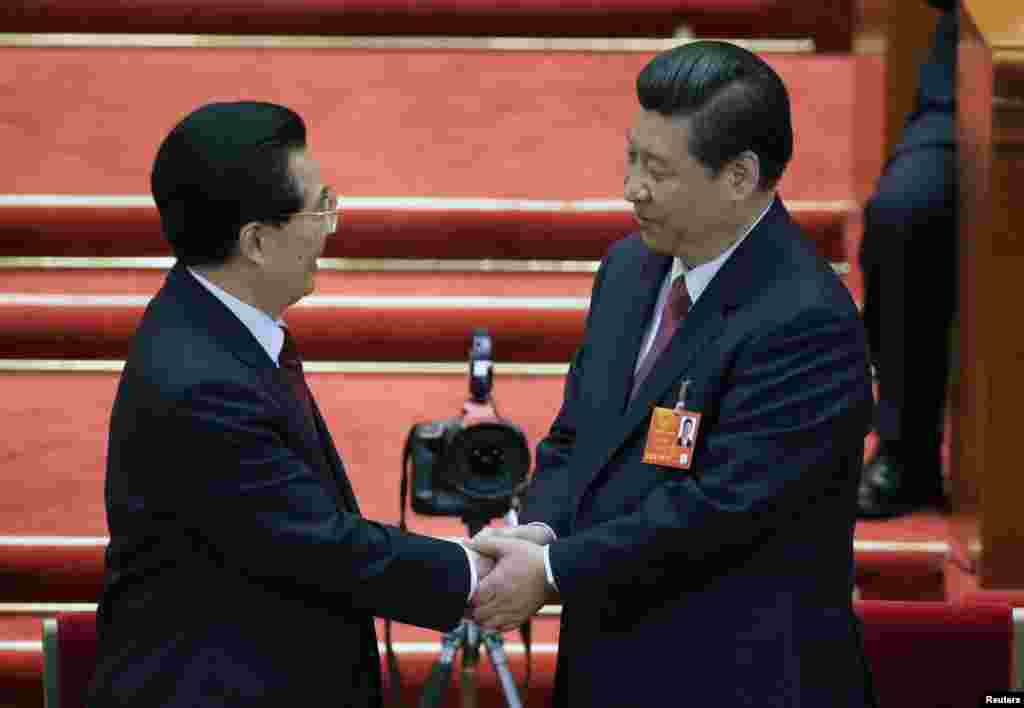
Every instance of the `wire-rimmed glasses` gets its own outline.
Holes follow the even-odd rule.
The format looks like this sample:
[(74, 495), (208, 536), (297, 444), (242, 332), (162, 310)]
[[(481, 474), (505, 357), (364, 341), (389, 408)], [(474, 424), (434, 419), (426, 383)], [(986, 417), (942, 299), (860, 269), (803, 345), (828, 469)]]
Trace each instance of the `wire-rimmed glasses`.
[(338, 215), (340, 211), (339, 200), (337, 193), (332, 188), (328, 187), (323, 191), (320, 201), (318, 205), (319, 209), (315, 211), (305, 211), (295, 212), (288, 216), (309, 216), (321, 218), (326, 217), (326, 222), (329, 234), (335, 232), (338, 224)]

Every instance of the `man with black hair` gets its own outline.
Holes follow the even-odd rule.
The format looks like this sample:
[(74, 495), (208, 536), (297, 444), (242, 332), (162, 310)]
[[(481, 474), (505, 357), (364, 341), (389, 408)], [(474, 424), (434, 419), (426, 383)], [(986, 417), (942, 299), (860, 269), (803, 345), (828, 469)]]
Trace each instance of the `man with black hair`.
[[(926, 508), (946, 509), (940, 454), (950, 352), (950, 327), (957, 303), (958, 175), (955, 90), (958, 26), (955, 0), (929, 0), (929, 4), (943, 12), (938, 20), (929, 57), (920, 68), (915, 110), (909, 115), (902, 138), (886, 166), (864, 211), (864, 233), (860, 255), (865, 285), (864, 318), (878, 383), (875, 427), (881, 444), (864, 469), (859, 498), (859, 515), (863, 518), (886, 518)], [(907, 313), (913, 313), (913, 327)]]
[[(853, 540), (857, 491), (872, 403), (864, 328), (850, 294), (788, 214), (775, 188), (793, 152), (789, 97), (781, 78), (763, 60), (734, 44), (698, 41), (661, 53), (644, 68), (636, 82), (640, 108), (628, 134), (624, 194), (634, 208), (640, 230), (613, 245), (596, 275), (584, 336), (566, 379), (564, 401), (547, 437), (538, 444), (536, 471), (523, 503), (521, 527), (483, 531), (472, 546), (498, 560), (476, 595), (474, 617), (488, 628), (513, 628), (547, 602), (563, 602), (555, 693), (558, 707), (652, 705), (862, 708), (875, 703), (852, 602)], [(660, 455), (667, 440), (656, 423), (672, 413), (701, 415), (693, 447), (686, 461)]]
[(457, 624), (489, 562), (457, 543), (404, 533), (362, 517), (341, 460), (306, 382), (292, 335), (281, 318), (284, 309), (314, 290), (316, 262), (337, 222), (337, 196), (322, 180), (319, 164), (307, 146), (305, 124), (294, 111), (270, 103), (234, 102), (207, 104), (185, 117), (162, 142), (152, 170), (152, 190), (165, 234), (178, 260), (144, 314), (125, 364), (111, 418), (106, 483), (106, 505), (109, 530), (105, 583), (98, 610), (98, 661), (87, 704), (91, 706), (278, 706), (320, 703), (367, 708), (383, 704), (373, 615), (446, 631)]

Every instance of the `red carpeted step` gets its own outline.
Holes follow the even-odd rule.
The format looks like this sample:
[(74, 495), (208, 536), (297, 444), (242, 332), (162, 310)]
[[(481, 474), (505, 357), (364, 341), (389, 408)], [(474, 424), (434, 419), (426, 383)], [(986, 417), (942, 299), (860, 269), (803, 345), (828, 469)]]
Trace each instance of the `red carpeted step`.
[[(102, 490), (108, 421), (118, 377), (116, 366), (101, 365), (108, 371), (9, 370), (2, 374), (4, 396), (0, 403), (0, 424), (6, 432), (0, 453), (7, 462), (0, 470), (0, 485), (19, 493), (0, 496), (0, 536), (107, 536)], [(448, 417), (458, 412), (468, 392), (464, 365), (456, 364), (442, 371), (365, 368), (331, 372), (318, 371), (313, 363), (308, 378), (341, 453), (366, 516), (394, 524), (398, 519), (400, 443), (415, 422)], [(926, 515), (915, 515), (905, 520), (858, 524), (856, 553), (857, 581), (864, 598), (912, 599), (936, 597), (935, 566), (943, 558), (944, 520)], [(16, 597), (0, 598), (4, 601), (88, 601), (95, 593), (79, 594), (79, 582), (98, 590), (102, 559), (99, 548), (75, 547), (60, 551), (56, 565), (45, 551), (34, 556), (23, 547), (14, 550), (25, 573)], [(524, 429), (532, 450), (548, 428), (562, 400), (563, 368), (534, 372), (502, 366), (501, 340), (496, 341), (499, 358), (495, 373), (495, 395), (504, 416)], [(411, 515), (409, 523), (413, 531), (448, 536), (465, 535), (465, 528), (455, 519)], [(396, 395), (381, 398), (381, 390), (396, 391)], [(899, 569), (899, 585), (888, 571)], [(0, 587), (16, 588), (13, 582), (0, 582)], [(70, 578), (59, 579), (60, 572), (71, 572)]]
[[(8, 371), (1, 375), (4, 394), (0, 399), (0, 425), (6, 431), (0, 444), (0, 488), (15, 491), (0, 496), (0, 536), (106, 536), (103, 484), (109, 416), (117, 385), (118, 371)], [(354, 370), (329, 373), (310, 370), (307, 377), (342, 457), (366, 516), (395, 524), (398, 519), (401, 445), (413, 423), (457, 415), (468, 395), (466, 367), (463, 362), (440, 371), (425, 369)], [(496, 342), (499, 359), (495, 366), (494, 394), (503, 415), (523, 429), (532, 449), (547, 430), (562, 400), (563, 376), (556, 367), (553, 373), (519, 373), (502, 364), (500, 340)], [(409, 526), (416, 531), (448, 536), (465, 535), (465, 528), (455, 519), (412, 516)]]
[[(950, 553), (950, 530), (947, 516), (937, 512), (921, 511), (909, 515), (883, 520), (860, 520), (856, 526), (855, 539), (857, 571), (856, 583), (861, 599), (936, 601), (948, 599), (945, 586), (945, 571)], [(872, 456), (875, 441), (872, 433), (866, 457)]]
[[(620, 200), (583, 200), (574, 202), (478, 199), (342, 198), (339, 231), (327, 241), (324, 257), (343, 258), (601, 260), (611, 244), (637, 229), (630, 204)], [(158, 213), (150, 197), (0, 195), (0, 256), (127, 257), (171, 255), (171, 250), (161, 232)], [(795, 201), (787, 206), (824, 258), (837, 262), (847, 260), (847, 223), (855, 205), (844, 201), (819, 203)]]
[(9, 641), (0, 639), (0, 698), (6, 708), (44, 708), (43, 675), (43, 659), (41, 647), (35, 645), (40, 639), (31, 640), (31, 647), (26, 641)]
[[(19, 97), (0, 108), (0, 144), (4, 145), (5, 170), (0, 171), (0, 194), (138, 194), (148, 192), (151, 165), (161, 139), (181, 117), (206, 101), (245, 97), (283, 103), (297, 109), (308, 122), (312, 150), (323, 165), (324, 178), (344, 196), (385, 195), (421, 196), (466, 195), (521, 199), (603, 199), (621, 193), (626, 132), (637, 111), (634, 80), (653, 53), (430, 50), (151, 48), (17, 48), (0, 48), (0, 82)], [(885, 105), (857, 88), (881, 82), (884, 67), (853, 56), (773, 54), (763, 56), (787, 82), (792, 100), (796, 152), (779, 189), (786, 200), (845, 201), (858, 194), (858, 161), (868, 160), (877, 174), (881, 151), (858, 143), (857, 135), (882, 136)], [(877, 77), (877, 82), (862, 81), (864, 73)]]
[(89, 603), (98, 601), (102, 585), (106, 539), (82, 537), (78, 538), (12, 537), (0, 535), (0, 603)]
[(859, 599), (871, 600), (941, 601), (946, 599), (945, 578), (946, 556), (943, 542), (917, 544), (904, 541), (893, 541), (881, 544), (861, 542), (855, 545), (856, 583)]
[[(420, 270), (404, 270), (409, 264), (394, 261), (390, 263), (397, 270), (379, 270), (380, 264), (370, 264), (370, 270), (352, 270), (321, 261), (322, 265), (316, 276), (316, 294), (328, 296), (373, 296), (525, 297), (548, 298), (561, 297), (588, 298), (591, 292), (596, 265), (578, 264), (587, 267), (576, 270), (556, 270), (563, 264), (552, 264), (552, 270), (472, 270), (457, 267), (451, 270), (429, 270), (430, 264)], [(53, 267), (45, 266), (0, 269), (0, 292), (29, 294), (102, 295), (114, 294), (151, 296), (156, 293), (165, 281), (168, 271), (166, 267), (139, 268), (117, 267), (108, 262), (105, 268), (99, 265), (87, 267)]]
[(845, 0), (809, 5), (798, 0), (582, 0), (519, 0), (513, 4), (486, 0), (427, 0), (421, 3), (402, 0), (267, 0), (257, 3), (222, 2), (213, 6), (196, 0), (137, 0), (128, 11), (123, 3), (110, 0), (89, 0), (70, 6), (57, 0), (18, 1), (6, 3), (0, 14), (0, 25), (8, 32), (145, 32), (180, 33), (357, 35), (362, 34), (393, 35), (654, 36), (670, 36), (681, 23), (706, 36), (767, 37), (813, 36), (821, 49), (828, 51), (850, 51), (857, 3)]
[[(405, 360), (412, 351), (420, 361), (462, 361), (465, 357), (465, 333), (474, 326), (486, 326), (501, 343), (505, 361), (567, 362), (581, 339), (586, 302), (580, 299), (483, 297), (425, 298), (423, 292), (409, 289), (409, 297), (313, 295), (289, 310), (289, 317), (307, 359), (382, 361)], [(434, 201), (355, 205), (326, 254), (378, 258), (505, 258), (558, 259), (568, 257), (598, 259), (611, 241), (628, 232), (631, 215), (623, 203), (615, 208), (531, 203), (530, 208)], [(0, 294), (0, 357), (123, 359), (147, 299), (110, 292), (81, 296), (51, 277), (55, 290), (47, 293), (27, 284), (28, 292), (10, 291)], [(134, 247), (140, 242), (162, 247), (153, 206), (100, 203), (91, 205), (44, 199), (30, 205), (13, 198), (0, 211), (0, 240), (19, 253), (44, 256), (56, 244), (80, 243), (70, 251), (77, 255), (107, 253), (112, 237), (120, 256), (147, 254), (149, 246)], [(827, 257), (845, 249), (848, 206), (797, 205), (793, 212)], [(551, 278), (530, 273), (508, 274), (503, 278), (523, 283)], [(26, 240), (27, 233), (39, 229), (39, 236)], [(88, 237), (101, 233), (98, 244)]]
[[(501, 347), (503, 360), (522, 362), (568, 362), (582, 338), (587, 302), (584, 298), (443, 297), (313, 296), (288, 309), (285, 318), (294, 329), (300, 349), (307, 360), (357, 361), (466, 361), (469, 334), (474, 327), (486, 327)], [(0, 295), (0, 357), (55, 359), (124, 359), (149, 298), (145, 296), (120, 296), (26, 295), (4, 293)]]

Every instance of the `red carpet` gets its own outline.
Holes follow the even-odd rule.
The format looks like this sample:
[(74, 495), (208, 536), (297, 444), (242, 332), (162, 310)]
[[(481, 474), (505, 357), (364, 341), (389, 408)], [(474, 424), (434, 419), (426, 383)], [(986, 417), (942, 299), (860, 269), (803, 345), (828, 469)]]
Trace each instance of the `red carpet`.
[(71, 6), (60, 0), (35, 0), (9, 3), (0, 16), (0, 23), (16, 32), (142, 32), (246, 34), (415, 35), (602, 37), (610, 36), (669, 37), (682, 23), (692, 28), (697, 37), (812, 37), (818, 51), (847, 52), (851, 49), (854, 20), (859, 6), (852, 0), (835, 0), (810, 6), (800, 0), (648, 0), (519, 0), (512, 2), (490, 0), (342, 0), (264, 0), (255, 3), (242, 0), (220, 1), (212, 8), (208, 2), (181, 0), (134, 0), (128, 13), (123, 2), (108, 0), (84, 0)]
[[(0, 174), (0, 193), (45, 194), (148, 194), (148, 174), (158, 143), (178, 119), (203, 102), (244, 97), (285, 103), (297, 109), (309, 122), (312, 149), (324, 165), (326, 178), (343, 194), (365, 196), (475, 196), (550, 199), (611, 198), (621, 194), (625, 134), (636, 109), (633, 81), (651, 54), (631, 53), (441, 51), (437, 50), (75, 49), (0, 48), (0, 83), (9, 93), (0, 114), (0, 144), (4, 144), (6, 169)], [(857, 161), (879, 162), (871, 149), (855, 148), (855, 137), (881, 135), (880, 95), (855, 96), (857, 71), (880, 75), (878, 65), (846, 56), (765, 55), (787, 82), (792, 95), (797, 152), (780, 188), (784, 198), (808, 200), (848, 199), (857, 193)]]

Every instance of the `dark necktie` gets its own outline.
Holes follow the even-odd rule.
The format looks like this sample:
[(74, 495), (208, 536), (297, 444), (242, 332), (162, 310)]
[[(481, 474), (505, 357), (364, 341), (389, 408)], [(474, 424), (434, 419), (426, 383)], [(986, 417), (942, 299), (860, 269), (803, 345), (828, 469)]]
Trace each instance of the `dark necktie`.
[(315, 419), (311, 393), (306, 382), (301, 358), (298, 352), (293, 338), (287, 327), (282, 327), (284, 335), (284, 343), (278, 361), (282, 373), (291, 386), (297, 399), (302, 405), (308, 417), (308, 422), (312, 430), (316, 431)]
[(687, 313), (691, 303), (690, 297), (686, 285), (684, 275), (678, 275), (671, 286), (663, 308), (660, 324), (654, 340), (634, 376), (634, 382), (630, 399), (634, 398), (643, 381), (653, 368), (657, 360), (668, 344), (679, 325)]

